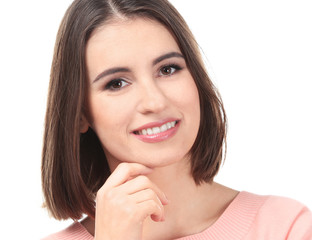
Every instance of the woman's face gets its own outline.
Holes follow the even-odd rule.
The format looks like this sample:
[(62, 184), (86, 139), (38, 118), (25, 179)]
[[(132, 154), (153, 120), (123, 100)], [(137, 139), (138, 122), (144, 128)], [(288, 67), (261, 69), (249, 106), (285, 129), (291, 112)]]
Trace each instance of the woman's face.
[(199, 96), (196, 86), (178, 46), (174, 39), (167, 29), (155, 21), (139, 18), (133, 20), (117, 21), (101, 27), (94, 32), (87, 44), (86, 53), (86, 60), (89, 86), (88, 99), (89, 116), (87, 116), (88, 124), (97, 134), (102, 144), (110, 166), (115, 166), (121, 162), (137, 162), (153, 168), (168, 165), (184, 158), (194, 143), (199, 127), (200, 117)]

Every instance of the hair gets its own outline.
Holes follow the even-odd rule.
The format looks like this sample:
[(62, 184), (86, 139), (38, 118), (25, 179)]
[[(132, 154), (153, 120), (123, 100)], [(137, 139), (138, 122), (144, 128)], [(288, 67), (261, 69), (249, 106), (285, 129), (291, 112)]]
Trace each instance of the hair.
[(222, 101), (217, 90), (210, 79), (205, 69), (198, 46), (185, 21), (174, 7), (166, 0), (75, 0), (66, 12), (58, 31), (51, 70), (45, 125), (42, 159), (42, 185), (46, 206), (53, 217), (60, 220), (70, 218), (77, 220), (85, 214), (93, 218), (95, 217), (95, 199), (96, 193), (110, 175), (110, 170), (101, 144), (96, 134), (91, 128), (85, 133), (80, 133), (81, 116), (87, 111), (86, 101), (88, 89), (85, 56), (86, 44), (94, 30), (111, 20), (121, 18), (129, 19), (139, 17), (151, 19), (159, 22), (167, 28), (175, 39), (184, 57), (188, 68), (196, 84), (199, 93), (200, 103), (200, 125), (197, 137), (189, 153), (191, 161), (191, 173), (196, 183), (211, 182), (218, 171), (225, 152), (223, 147), (226, 147), (226, 117)]

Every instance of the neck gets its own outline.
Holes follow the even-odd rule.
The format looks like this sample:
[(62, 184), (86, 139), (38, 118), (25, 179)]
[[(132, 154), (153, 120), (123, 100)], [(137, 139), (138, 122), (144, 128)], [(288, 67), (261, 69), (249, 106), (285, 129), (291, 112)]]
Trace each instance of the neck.
[(145, 239), (172, 239), (200, 232), (207, 228), (214, 223), (237, 194), (237, 192), (227, 188), (214, 182), (197, 185), (196, 184), (190, 172), (190, 166), (189, 161), (185, 160), (186, 161), (181, 161), (168, 166), (154, 169), (153, 173), (149, 175), (150, 180), (154, 182), (166, 195), (169, 200), (169, 204), (165, 206), (165, 221), (160, 223), (153, 222), (149, 217), (145, 222), (143, 235)]

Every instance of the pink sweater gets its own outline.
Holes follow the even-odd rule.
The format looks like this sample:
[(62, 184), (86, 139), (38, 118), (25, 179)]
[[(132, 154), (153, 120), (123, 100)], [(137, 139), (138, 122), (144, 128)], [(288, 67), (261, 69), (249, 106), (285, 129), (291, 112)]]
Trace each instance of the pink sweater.
[[(272, 196), (261, 196), (241, 191), (238, 195), (214, 224), (202, 232), (192, 235), (180, 238), (177, 240), (287, 240), (312, 240), (312, 213), (303, 205), (293, 200), (285, 198)], [(93, 240), (93, 236), (89, 234), (87, 230), (77, 221), (63, 231), (53, 234), (42, 240)]]

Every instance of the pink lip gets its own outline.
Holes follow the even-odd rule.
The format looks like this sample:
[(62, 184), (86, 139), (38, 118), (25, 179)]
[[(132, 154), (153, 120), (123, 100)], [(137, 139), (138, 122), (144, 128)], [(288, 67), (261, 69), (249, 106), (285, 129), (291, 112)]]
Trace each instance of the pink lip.
[[(167, 119), (161, 121), (149, 123), (142, 126), (137, 129), (135, 129), (132, 133), (135, 137), (144, 142), (153, 143), (155, 143), (163, 141), (172, 137), (177, 131), (180, 125), (180, 121), (177, 119)], [(173, 121), (178, 121), (175, 126), (176, 127), (171, 128), (164, 132), (159, 133), (150, 135), (142, 135), (134, 134), (134, 132), (137, 132), (143, 129), (151, 128), (155, 127), (159, 127), (166, 123), (171, 122)]]
[(159, 127), (166, 123), (174, 121), (178, 121), (179, 119), (172, 118), (169, 118), (155, 122), (152, 122), (141, 126), (141, 127), (138, 128), (133, 130), (132, 132), (139, 131), (143, 129), (151, 128), (155, 127)]

